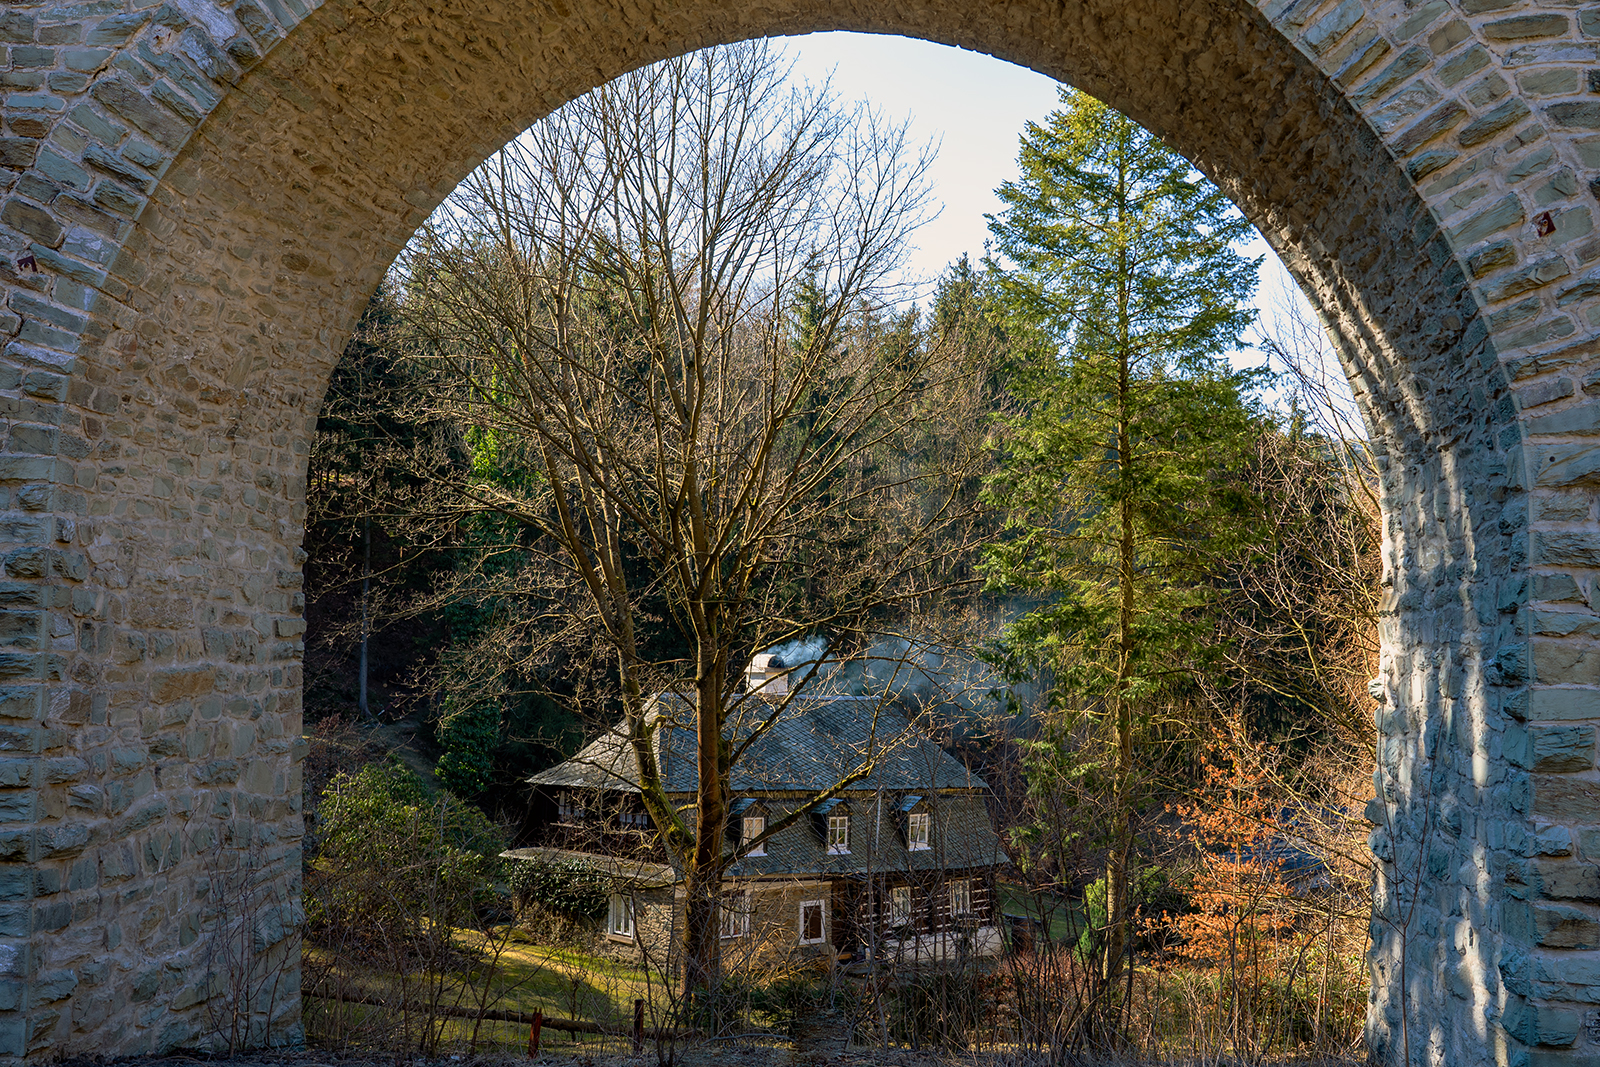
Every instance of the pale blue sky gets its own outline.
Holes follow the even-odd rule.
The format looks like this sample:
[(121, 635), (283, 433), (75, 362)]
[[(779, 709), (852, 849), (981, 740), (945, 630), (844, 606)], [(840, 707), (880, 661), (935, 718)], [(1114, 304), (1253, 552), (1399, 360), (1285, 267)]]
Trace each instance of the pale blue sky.
[[(982, 254), (987, 230), (984, 214), (1000, 208), (992, 190), (1014, 176), (1019, 137), (1027, 121), (1041, 119), (1057, 106), (1056, 82), (1032, 71), (977, 53), (902, 37), (848, 33), (823, 33), (785, 39), (786, 48), (795, 61), (794, 76), (817, 83), (831, 76), (833, 88), (845, 100), (866, 99), (893, 119), (909, 118), (914, 142), (938, 141), (939, 152), (930, 175), (935, 198), (943, 203), (943, 213), (914, 236), (918, 248), (908, 265), (911, 275), (933, 277), (965, 251), (976, 261)], [(1245, 254), (1265, 257), (1257, 303), (1268, 323), (1285, 298), (1303, 302), (1299, 289), (1260, 238), (1244, 250)], [(1245, 362), (1260, 363), (1260, 354), (1245, 354)]]

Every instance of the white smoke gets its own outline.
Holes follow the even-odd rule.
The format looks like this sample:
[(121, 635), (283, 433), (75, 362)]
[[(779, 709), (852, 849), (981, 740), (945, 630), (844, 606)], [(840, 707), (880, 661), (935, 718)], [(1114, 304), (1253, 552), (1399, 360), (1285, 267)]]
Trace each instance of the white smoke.
[(818, 634), (813, 636), (795, 639), (765, 650), (772, 658), (769, 662), (770, 666), (787, 668), (791, 670), (809, 666), (823, 658), (827, 649), (827, 640)]

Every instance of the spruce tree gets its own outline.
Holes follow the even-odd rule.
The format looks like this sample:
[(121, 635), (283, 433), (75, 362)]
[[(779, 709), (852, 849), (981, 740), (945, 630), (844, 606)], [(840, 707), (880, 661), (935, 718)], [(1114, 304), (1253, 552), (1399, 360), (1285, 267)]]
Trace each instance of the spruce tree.
[[(1262, 419), (1249, 395), (1251, 373), (1233, 373), (1225, 359), (1254, 315), (1244, 303), (1253, 292), (1258, 264), (1234, 251), (1249, 226), (1222, 194), (1189, 163), (1131, 120), (1080, 92), (1063, 88), (1060, 108), (1022, 136), (1018, 178), (997, 190), (1004, 209), (988, 218), (995, 243), (988, 261), (1013, 353), (1007, 379), (1019, 411), (1005, 420), (1002, 469), (989, 483), (990, 498), (1008, 512), (1008, 533), (985, 558), (991, 587), (1027, 596), (1035, 606), (1008, 625), (995, 655), (1016, 676), (1053, 678), (1052, 724), (1074, 773), (1096, 779), (1111, 816), (1100, 821), (1105, 852), (1103, 925), (1094, 938), (1104, 1005), (1114, 1005), (1128, 939), (1139, 745), (1158, 707), (1205, 659), (1207, 607), (1223, 562), (1250, 540), (1258, 509), (1239, 475)], [(1116, 1028), (1103, 1017), (1093, 1029), (1108, 1038)]]

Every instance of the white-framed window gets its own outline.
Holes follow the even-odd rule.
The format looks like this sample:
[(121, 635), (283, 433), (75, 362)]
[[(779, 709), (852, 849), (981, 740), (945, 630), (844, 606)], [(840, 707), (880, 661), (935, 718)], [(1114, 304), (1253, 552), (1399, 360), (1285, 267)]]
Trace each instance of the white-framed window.
[(968, 915), (972, 913), (972, 888), (970, 879), (963, 879), (950, 882), (949, 886), (951, 911), (952, 915)]
[(824, 900), (802, 901), (799, 906), (799, 915), (798, 928), (800, 944), (817, 944), (825, 942), (827, 938), (827, 906)]
[[(741, 845), (747, 845), (766, 831), (766, 818), (762, 816), (746, 816), (742, 818), (741, 837)], [(762, 856), (766, 855), (764, 842), (746, 853), (749, 856)]]
[(720, 936), (725, 939), (745, 936), (749, 933), (750, 923), (750, 907), (748, 894), (741, 892), (730, 892), (723, 895), (720, 913)]
[(829, 815), (828, 819), (827, 838), (827, 853), (831, 855), (838, 855), (849, 854), (850, 846), (849, 820), (848, 815)]
[(908, 848), (912, 851), (927, 850), (931, 848), (931, 815), (927, 813), (913, 813), (908, 816), (908, 828), (907, 832)]
[(563, 792), (558, 796), (558, 821), (566, 823), (574, 823), (584, 820), (585, 812), (584, 804), (571, 793)]
[(619, 821), (622, 827), (630, 829), (649, 829), (651, 825), (650, 815), (644, 811), (636, 811), (624, 809), (619, 816)]
[(634, 902), (630, 897), (620, 894), (611, 894), (609, 902), (607, 925), (607, 932), (610, 936), (632, 939), (635, 933), (635, 923)]
[(890, 916), (889, 921), (891, 926), (904, 926), (910, 924), (912, 911), (912, 892), (910, 886), (896, 886), (891, 889), (890, 900)]

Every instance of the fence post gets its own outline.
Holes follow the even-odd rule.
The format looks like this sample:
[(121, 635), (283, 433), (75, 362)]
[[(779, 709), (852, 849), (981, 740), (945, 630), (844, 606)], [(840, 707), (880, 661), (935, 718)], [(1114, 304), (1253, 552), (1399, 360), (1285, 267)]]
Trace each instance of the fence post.
[(542, 1010), (536, 1010), (533, 1017), (530, 1027), (528, 1042), (528, 1054), (530, 1058), (539, 1055), (541, 1030), (543, 1021)]
[(643, 1044), (644, 998), (636, 998), (634, 1005), (633, 1038), (632, 1047), (635, 1054), (642, 1052)]

